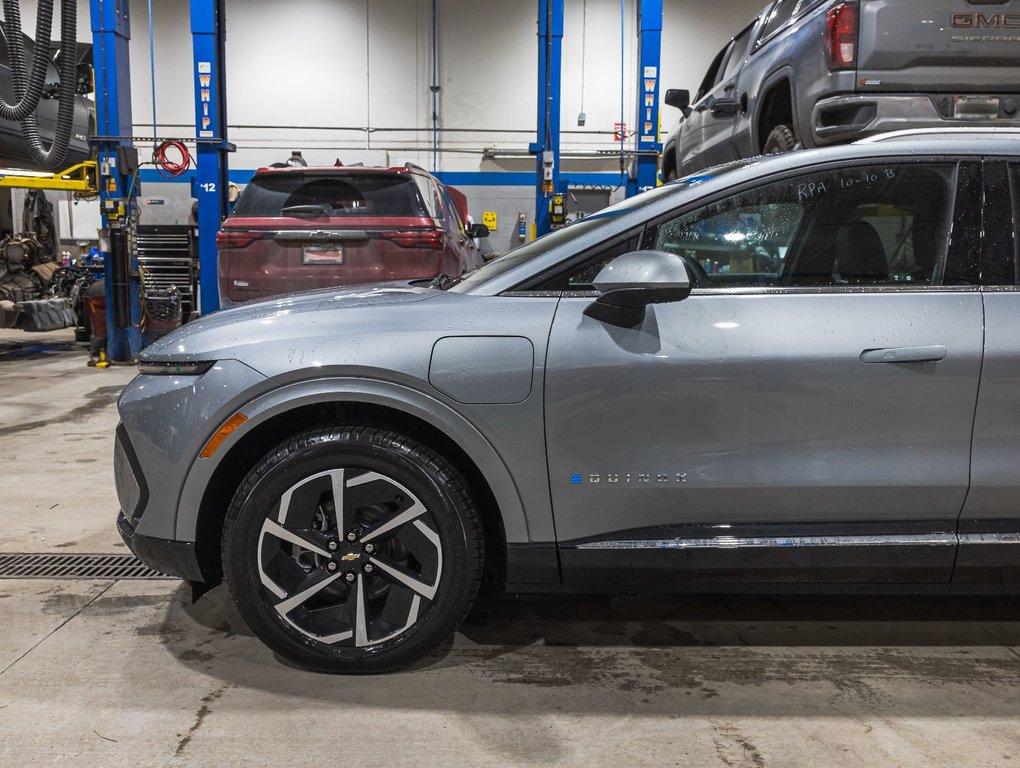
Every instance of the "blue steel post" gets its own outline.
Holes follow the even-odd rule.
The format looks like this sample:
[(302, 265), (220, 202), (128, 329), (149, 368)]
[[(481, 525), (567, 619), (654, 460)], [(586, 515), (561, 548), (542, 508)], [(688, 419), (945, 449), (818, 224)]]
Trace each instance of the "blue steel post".
[(191, 0), (190, 4), (193, 45), (197, 151), (197, 170), (193, 183), (193, 195), (198, 201), (198, 246), (200, 269), (199, 297), (201, 314), (207, 314), (219, 308), (219, 300), (216, 237), (226, 210), (228, 182), (226, 153), (234, 148), (227, 141), (225, 70), (224, 52), (225, 18), (223, 0)]
[[(139, 188), (117, 162), (117, 147), (130, 146), (130, 142), (112, 139), (98, 142), (98, 158), (100, 165), (100, 197), (103, 228), (107, 234), (103, 241), (107, 328), (107, 356), (109, 360), (124, 362), (134, 360), (141, 348), (141, 304), (137, 259), (131, 247), (132, 238), (125, 236), (131, 227), (130, 212)], [(90, 0), (90, 11), (93, 36), (97, 124), (97, 135), (103, 137), (130, 137), (133, 133), (129, 60), (130, 20), (128, 0)]]
[(628, 197), (655, 186), (657, 182), (658, 156), (661, 151), (659, 136), (659, 96), (661, 40), (663, 9), (662, 0), (639, 0), (639, 65), (638, 69), (637, 140), (635, 164), (635, 172), (628, 175), (626, 193)]
[(551, 231), (549, 201), (553, 194), (564, 192), (560, 178), (561, 55), (564, 24), (564, 0), (539, 0), (538, 19), (538, 81), (537, 140), (529, 149), (537, 155), (536, 170), (536, 209), (535, 220), (537, 237)]

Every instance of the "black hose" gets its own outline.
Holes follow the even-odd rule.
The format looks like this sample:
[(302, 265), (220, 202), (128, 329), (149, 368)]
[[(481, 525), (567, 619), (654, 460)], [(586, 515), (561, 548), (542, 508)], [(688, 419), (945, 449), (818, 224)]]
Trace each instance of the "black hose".
[[(60, 170), (69, 147), (73, 126), (75, 108), (77, 65), (77, 0), (61, 0), (61, 31), (58, 100), (58, 111), (53, 141), (50, 148), (46, 149), (39, 132), (36, 112), (29, 113), (21, 122), (22, 132), (33, 160), (41, 167), (53, 171)], [(53, 0), (40, 0), (40, 10), (44, 2), (49, 2), (52, 10)], [(4, 0), (5, 4), (13, 0)]]
[(13, 121), (20, 121), (34, 112), (42, 95), (49, 61), (52, 20), (54, 0), (39, 0), (37, 11), (36, 39), (31, 72), (26, 72), (20, 14), (20, 0), (3, 0), (3, 4), (9, 61), (15, 98), (15, 104), (9, 104), (0, 96), (0, 118)]

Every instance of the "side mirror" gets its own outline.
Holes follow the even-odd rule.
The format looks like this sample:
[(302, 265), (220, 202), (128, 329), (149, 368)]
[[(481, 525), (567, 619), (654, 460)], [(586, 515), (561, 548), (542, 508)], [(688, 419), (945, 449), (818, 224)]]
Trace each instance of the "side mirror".
[(642, 323), (647, 305), (681, 301), (690, 295), (692, 288), (690, 277), (684, 259), (674, 254), (662, 251), (648, 250), (626, 253), (616, 258), (600, 271), (592, 283), (599, 294), (598, 298), (583, 311), (585, 315), (609, 324), (625, 328), (633, 328)]
[(686, 89), (667, 89), (664, 100), (666, 105), (673, 107), (686, 112), (689, 107), (691, 102), (690, 91)]
[(469, 225), (467, 233), (469, 237), (473, 239), (478, 238), (487, 238), (490, 234), (490, 230), (485, 224), (476, 224)]

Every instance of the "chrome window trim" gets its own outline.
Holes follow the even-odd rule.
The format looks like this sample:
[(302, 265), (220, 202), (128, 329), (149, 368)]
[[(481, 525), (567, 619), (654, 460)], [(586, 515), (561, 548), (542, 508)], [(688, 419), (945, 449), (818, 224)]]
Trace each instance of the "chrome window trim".
[[(853, 286), (794, 286), (710, 288), (697, 288), (692, 291), (691, 296), (701, 296), (724, 295), (731, 296), (748, 295), (752, 296), (771, 295), (877, 294), (923, 293), (931, 292), (950, 293), (954, 292), (969, 293), (992, 289), (1013, 291), (1020, 290), (1020, 286), (948, 286), (908, 285), (897, 285)], [(598, 293), (594, 291), (507, 291), (498, 295), (509, 297), (551, 297), (574, 298), (597, 298)]]

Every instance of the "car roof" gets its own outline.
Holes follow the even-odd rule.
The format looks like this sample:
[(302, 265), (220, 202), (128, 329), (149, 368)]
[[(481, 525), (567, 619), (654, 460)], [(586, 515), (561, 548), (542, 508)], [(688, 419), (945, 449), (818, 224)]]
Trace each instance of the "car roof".
[(408, 163), (407, 165), (390, 167), (354, 165), (306, 166), (262, 167), (256, 170), (256, 175), (266, 174), (309, 173), (321, 174), (340, 173), (389, 173), (414, 174), (432, 176), (427, 170)]

